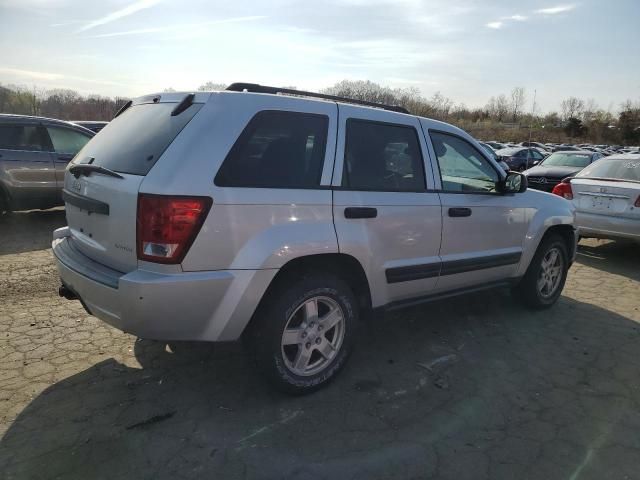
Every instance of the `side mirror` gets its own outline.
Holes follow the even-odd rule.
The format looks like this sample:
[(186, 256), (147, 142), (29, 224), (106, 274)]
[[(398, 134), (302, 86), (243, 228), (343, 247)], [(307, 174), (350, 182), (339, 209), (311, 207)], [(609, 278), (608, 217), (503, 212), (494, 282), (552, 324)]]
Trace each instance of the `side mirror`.
[(527, 190), (528, 184), (527, 177), (519, 172), (509, 171), (505, 179), (499, 182), (498, 189), (501, 193), (521, 193)]

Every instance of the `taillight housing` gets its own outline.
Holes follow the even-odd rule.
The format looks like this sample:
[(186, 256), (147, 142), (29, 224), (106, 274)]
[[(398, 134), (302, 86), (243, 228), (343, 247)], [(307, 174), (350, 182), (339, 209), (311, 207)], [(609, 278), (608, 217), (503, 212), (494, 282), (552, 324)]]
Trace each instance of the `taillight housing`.
[(639, 195), (634, 204), (635, 207), (640, 207), (640, 197)]
[(212, 199), (208, 197), (182, 196), (170, 196), (146, 194), (139, 194), (137, 212), (137, 256), (139, 260), (168, 264), (176, 264), (181, 263), (201, 228), (212, 204)]
[(552, 193), (563, 197), (568, 200), (573, 200), (573, 194), (570, 182), (570, 180), (564, 180), (553, 188)]

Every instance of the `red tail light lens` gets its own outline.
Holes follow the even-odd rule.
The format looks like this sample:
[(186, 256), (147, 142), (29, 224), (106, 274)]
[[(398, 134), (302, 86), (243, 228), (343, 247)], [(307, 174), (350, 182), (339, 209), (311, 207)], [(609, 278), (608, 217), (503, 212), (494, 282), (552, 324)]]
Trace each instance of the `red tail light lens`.
[(640, 195), (636, 200), (634, 204), (635, 207), (640, 207)]
[(180, 264), (198, 233), (207, 215), (212, 203), (212, 199), (208, 197), (166, 196), (143, 194), (139, 194), (138, 198), (137, 221), (137, 253), (138, 259), (157, 263), (174, 264)]
[(568, 200), (573, 200), (573, 194), (570, 182), (563, 181), (555, 186), (552, 191), (552, 193), (563, 197)]

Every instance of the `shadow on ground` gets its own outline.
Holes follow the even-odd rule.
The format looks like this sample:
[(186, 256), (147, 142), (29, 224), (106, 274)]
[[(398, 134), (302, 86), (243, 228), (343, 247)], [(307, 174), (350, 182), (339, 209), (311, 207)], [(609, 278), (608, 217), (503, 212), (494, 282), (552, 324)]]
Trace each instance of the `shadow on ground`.
[(618, 275), (625, 276), (633, 280), (640, 282), (640, 244), (632, 241), (616, 241), (589, 239), (582, 239), (579, 245), (577, 257), (577, 262), (600, 270)]
[(65, 211), (62, 207), (44, 211), (36, 210), (24, 212), (16, 212), (6, 215), (0, 216), (0, 255), (21, 253), (25, 252), (50, 248), (53, 230), (66, 225)]
[(357, 350), (343, 374), (331, 386), (308, 397), (292, 398), (275, 393), (266, 386), (238, 345), (177, 344), (172, 352), (162, 343), (136, 341), (135, 351), (142, 368), (129, 368), (113, 360), (103, 361), (48, 388), (25, 408), (0, 442), (0, 468), (5, 479), (92, 478), (267, 478), (449, 478), (453, 479), (510, 478), (580, 479), (637, 478), (640, 460), (640, 388), (640, 331), (636, 322), (597, 307), (563, 297), (553, 310), (528, 313), (502, 292), (495, 295), (475, 295), (412, 309), (373, 322), (363, 329)]

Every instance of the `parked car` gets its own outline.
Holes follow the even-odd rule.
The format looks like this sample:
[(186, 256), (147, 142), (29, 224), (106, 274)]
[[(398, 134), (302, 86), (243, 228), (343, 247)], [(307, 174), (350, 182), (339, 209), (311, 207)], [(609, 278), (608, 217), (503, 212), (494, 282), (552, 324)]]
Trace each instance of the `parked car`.
[(573, 146), (569, 145), (560, 145), (553, 148), (552, 147), (552, 152), (567, 151), (580, 151), (582, 150), (578, 147)]
[(97, 133), (109, 123), (105, 121), (72, 121), (73, 124), (79, 125), (92, 131), (95, 133)]
[(567, 151), (553, 153), (538, 165), (524, 172), (528, 179), (529, 186), (532, 188), (549, 192), (565, 178), (574, 176), (586, 166), (603, 157), (602, 154), (589, 151)]
[(530, 142), (526, 141), (521, 143), (522, 146), (527, 147), (533, 147), (544, 152), (548, 152), (548, 147), (544, 144), (537, 142)]
[(500, 160), (498, 156), (495, 151), (491, 148), (491, 146), (484, 142), (478, 142), (491, 157), (491, 158), (499, 164), (505, 172), (509, 172), (509, 167), (504, 161)]
[(499, 142), (491, 141), (486, 141), (488, 142), (483, 142), (486, 143), (488, 145), (495, 151), (505, 148), (507, 147), (503, 144)]
[(45, 209), (64, 204), (61, 194), (64, 180), (64, 173), (68, 163), (81, 148), (94, 136), (93, 132), (69, 122), (40, 117), (16, 115), (0, 114), (0, 214), (11, 210)]
[(164, 93), (137, 98), (79, 153), (64, 176), (67, 226), (55, 231), (52, 246), (62, 283), (60, 295), (79, 299), (89, 312), (119, 329), (150, 339), (228, 341), (243, 337), (267, 378), (285, 392), (306, 393), (327, 384), (345, 364), (358, 335), (357, 324), (366, 315), (471, 291), (511, 284), (524, 303), (534, 308), (547, 308), (557, 301), (575, 253), (574, 212), (570, 201), (526, 189), (526, 178), (518, 172), (505, 173), (466, 132), (448, 124), (411, 115), (404, 109), (295, 90), (235, 83), (222, 92)]
[(617, 239), (622, 238), (640, 241), (640, 154), (619, 154), (604, 158), (588, 166), (571, 179), (567, 179), (555, 187), (552, 192), (573, 202), (576, 209), (576, 225), (581, 236), (589, 237)]
[(514, 147), (512, 148), (505, 148), (496, 152), (500, 160), (504, 161), (508, 166), (510, 170), (519, 171), (523, 171), (532, 166), (540, 162), (546, 157), (534, 148), (524, 147)]

